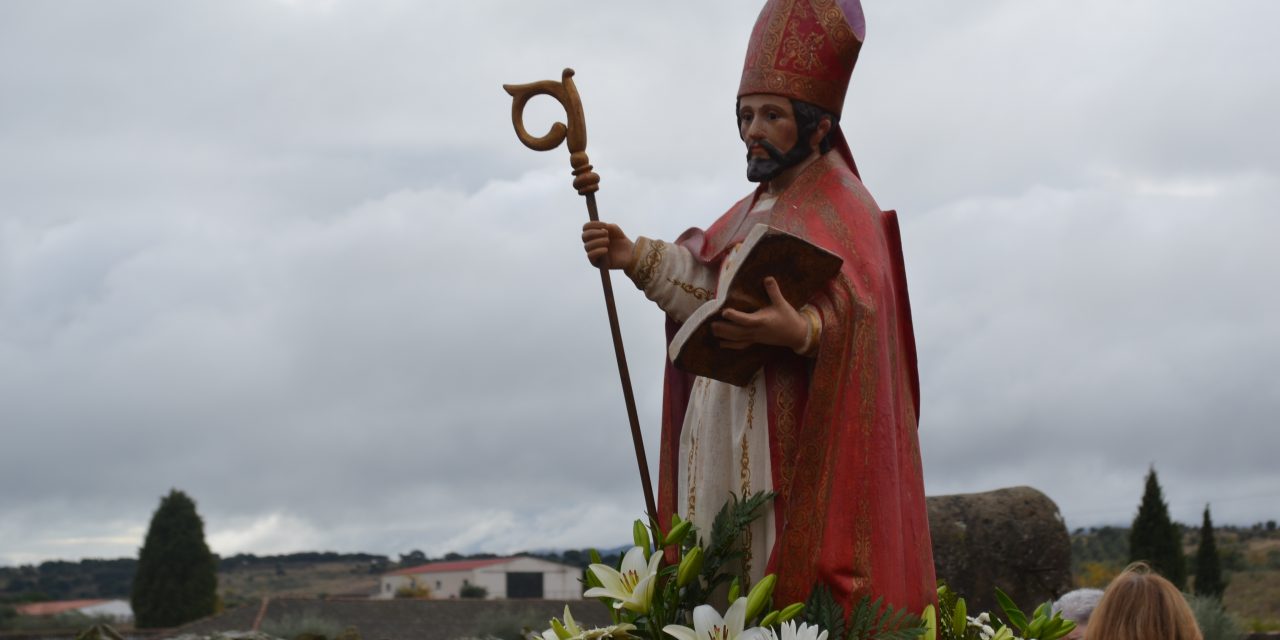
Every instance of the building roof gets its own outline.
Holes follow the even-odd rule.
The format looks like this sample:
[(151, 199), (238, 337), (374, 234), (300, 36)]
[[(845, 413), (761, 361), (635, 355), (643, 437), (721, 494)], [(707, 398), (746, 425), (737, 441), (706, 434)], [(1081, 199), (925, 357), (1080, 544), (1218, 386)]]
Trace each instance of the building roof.
[(79, 600), (52, 601), (18, 605), (14, 608), (19, 614), (27, 616), (51, 616), (76, 610), (86, 607), (102, 604), (111, 601), (107, 599), (83, 599)]
[(438, 562), (434, 562), (398, 570), (383, 575), (412, 575), (430, 573), (468, 571), (483, 567), (506, 563), (517, 559), (522, 556)]

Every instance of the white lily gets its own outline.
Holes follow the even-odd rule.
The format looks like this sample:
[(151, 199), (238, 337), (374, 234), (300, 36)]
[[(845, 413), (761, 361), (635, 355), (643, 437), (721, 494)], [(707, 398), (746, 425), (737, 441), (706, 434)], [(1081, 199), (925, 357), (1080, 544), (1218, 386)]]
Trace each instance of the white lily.
[(701, 605), (694, 609), (693, 614), (694, 628), (691, 629), (682, 625), (668, 625), (663, 628), (664, 632), (680, 640), (735, 640), (759, 637), (760, 628), (753, 628), (744, 633), (745, 616), (747, 605), (747, 597), (739, 597), (730, 606), (723, 618), (711, 605)]
[(648, 613), (656, 584), (656, 580), (662, 553), (653, 553), (646, 564), (643, 548), (637, 546), (631, 548), (623, 557), (620, 571), (603, 564), (591, 564), (589, 569), (601, 583), (602, 587), (594, 587), (583, 593), (587, 597), (605, 597), (615, 599), (614, 609), (624, 608), (641, 614)]
[[(569, 637), (579, 636), (584, 632), (576, 623), (572, 616), (568, 605), (566, 605), (564, 611), (563, 622), (560, 626)], [(551, 622), (552, 628), (546, 630), (541, 633), (542, 640), (560, 640), (560, 636), (556, 631), (556, 627), (559, 621), (553, 618)]]
[(626, 639), (636, 637), (627, 632), (635, 629), (634, 625), (626, 623), (621, 623), (605, 627), (595, 628), (585, 631), (581, 634), (572, 638), (571, 640), (583, 640)]
[[(595, 640), (632, 638), (628, 631), (634, 630), (636, 626), (625, 623), (589, 629), (582, 629), (572, 617), (569, 607), (565, 606), (563, 623), (559, 625), (568, 640)], [(552, 628), (541, 632), (540, 640), (562, 640), (560, 635), (556, 631), (558, 620), (553, 619)]]
[(787, 621), (781, 625), (781, 633), (769, 628), (762, 629), (758, 628), (748, 631), (757, 631), (752, 636), (757, 640), (827, 640), (828, 632), (815, 625), (804, 623), (797, 626), (794, 621)]

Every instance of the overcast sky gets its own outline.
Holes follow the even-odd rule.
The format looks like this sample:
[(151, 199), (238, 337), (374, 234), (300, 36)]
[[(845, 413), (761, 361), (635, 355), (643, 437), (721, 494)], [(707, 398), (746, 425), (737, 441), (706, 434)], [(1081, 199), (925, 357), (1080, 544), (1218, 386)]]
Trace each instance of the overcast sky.
[[(706, 226), (749, 189), (731, 113), (746, 43), (761, 2), (397, 2), (393, 1), (17, 2), (0, 3), (0, 564), (134, 555), (160, 497), (176, 486), (195, 498), (217, 553), (317, 550), (444, 553), (621, 544), (643, 506), (597, 275), (581, 255), (584, 201), (573, 192), (566, 149), (536, 154), (516, 141), (502, 84), (556, 78), (571, 65), (585, 106), (602, 216), (634, 234), (672, 239), (689, 226)], [(930, 495), (1032, 485), (1056, 500), (1070, 528), (1132, 520), (1148, 466), (1156, 465), (1175, 519), (1196, 523), (1206, 502), (1220, 524), (1280, 519), (1280, 256), (1280, 78), (1273, 61), (1280, 2), (932, 1), (866, 1), (867, 35), (843, 119), (865, 182), (882, 207), (900, 211), (924, 387), (920, 431)], [(649, 454), (655, 463), (663, 343), (661, 314), (623, 279), (614, 282)], [(530, 129), (545, 131), (559, 106), (547, 99), (529, 105)]]

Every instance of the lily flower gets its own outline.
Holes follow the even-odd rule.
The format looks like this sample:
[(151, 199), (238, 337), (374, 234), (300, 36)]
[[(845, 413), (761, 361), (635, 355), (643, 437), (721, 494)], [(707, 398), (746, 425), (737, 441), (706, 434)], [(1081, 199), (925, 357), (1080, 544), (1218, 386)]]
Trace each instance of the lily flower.
[(583, 594), (587, 597), (606, 597), (615, 600), (613, 605), (615, 609), (626, 609), (641, 614), (648, 613), (656, 584), (657, 575), (662, 554), (658, 553), (651, 554), (646, 564), (644, 551), (640, 546), (634, 546), (623, 557), (620, 571), (604, 564), (591, 564), (589, 568), (603, 586), (590, 588)]
[(680, 640), (735, 640), (759, 637), (760, 628), (749, 629), (744, 633), (745, 616), (747, 605), (747, 598), (739, 597), (730, 606), (723, 618), (711, 605), (701, 605), (695, 608), (693, 613), (694, 629), (681, 625), (668, 625), (663, 628), (664, 632)]
[(804, 623), (797, 626), (794, 621), (787, 621), (781, 625), (781, 633), (770, 628), (757, 628), (749, 631), (754, 631), (753, 638), (757, 640), (827, 640), (828, 632), (815, 625)]
[(621, 623), (604, 627), (596, 628), (584, 631), (581, 635), (575, 636), (570, 640), (613, 640), (632, 639), (637, 637), (627, 632), (635, 629), (634, 625), (626, 623)]
[(551, 622), (552, 628), (541, 632), (540, 640), (594, 640), (634, 638), (627, 632), (635, 629), (634, 625), (624, 623), (603, 627), (583, 630), (576, 622), (571, 615), (568, 605), (564, 611), (563, 623), (553, 618)]

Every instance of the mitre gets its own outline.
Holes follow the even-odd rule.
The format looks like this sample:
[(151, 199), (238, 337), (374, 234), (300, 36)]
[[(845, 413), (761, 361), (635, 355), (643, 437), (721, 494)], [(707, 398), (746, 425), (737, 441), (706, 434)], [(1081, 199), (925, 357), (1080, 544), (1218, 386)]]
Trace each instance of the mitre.
[(838, 116), (841, 114), (848, 86), (865, 34), (865, 21), (859, 0), (769, 0), (761, 11), (750, 38), (739, 89), (738, 96), (762, 93), (780, 95), (814, 104)]

